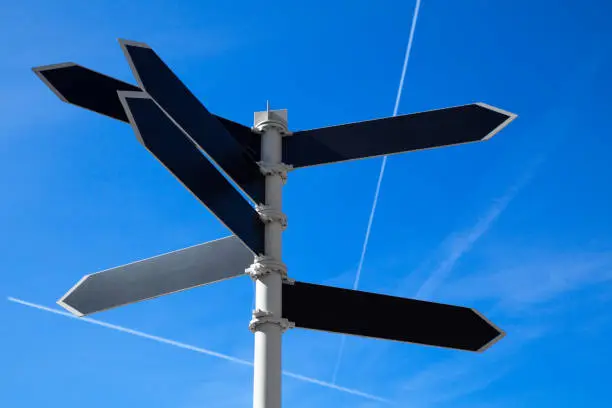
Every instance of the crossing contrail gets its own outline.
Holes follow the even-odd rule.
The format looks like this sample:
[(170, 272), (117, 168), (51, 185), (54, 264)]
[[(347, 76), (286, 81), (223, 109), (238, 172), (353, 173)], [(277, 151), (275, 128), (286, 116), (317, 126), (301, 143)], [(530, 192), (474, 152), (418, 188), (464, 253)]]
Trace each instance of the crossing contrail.
[[(78, 317), (66, 312), (16, 298), (8, 296), (7, 300), (14, 303), (70, 318), (111, 329), (166, 344), (218, 358), (235, 363), (248, 366), (253, 366), (253, 362), (203, 348), (149, 334), (117, 325), (85, 317)], [(283, 375), (302, 381), (372, 400), (392, 404), (390, 400), (354, 389), (343, 387), (327, 382), (287, 371), (283, 371)]]
[[(380, 192), (381, 185), (384, 175), (387, 159), (385, 155), (382, 160), (381, 166), (374, 196), (373, 204), (371, 209), (361, 254), (354, 283), (353, 290), (357, 290), (359, 283), (369, 240), (372, 225)], [(420, 8), (421, 0), (416, 0), (414, 12), (411, 27), (402, 70), (393, 113), (393, 116), (397, 116), (398, 111), (403, 89), (408, 63), (412, 47), (416, 25)], [(342, 358), (346, 337), (342, 335), (339, 352), (332, 378), (332, 383), (335, 383)]]

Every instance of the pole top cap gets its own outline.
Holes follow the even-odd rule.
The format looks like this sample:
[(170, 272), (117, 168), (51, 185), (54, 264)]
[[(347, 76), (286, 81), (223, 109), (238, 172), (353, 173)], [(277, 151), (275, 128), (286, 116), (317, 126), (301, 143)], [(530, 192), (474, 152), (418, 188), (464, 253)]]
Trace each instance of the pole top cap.
[(261, 131), (267, 127), (272, 126), (277, 128), (283, 133), (287, 133), (288, 127), (288, 114), (287, 109), (275, 110), (270, 110), (268, 105), (266, 111), (256, 112), (254, 114), (254, 129)]

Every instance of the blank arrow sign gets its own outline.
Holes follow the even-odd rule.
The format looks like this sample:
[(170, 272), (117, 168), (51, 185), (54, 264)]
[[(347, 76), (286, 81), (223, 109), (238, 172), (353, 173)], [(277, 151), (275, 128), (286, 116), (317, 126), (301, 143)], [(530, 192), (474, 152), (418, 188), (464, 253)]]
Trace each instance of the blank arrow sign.
[(242, 275), (244, 271), (253, 261), (253, 254), (234, 235), (198, 245), (85, 276), (57, 303), (75, 315), (82, 316), (200, 286)]
[(117, 91), (141, 91), (138, 87), (92, 70), (71, 62), (37, 67), (32, 69), (40, 79), (63, 101), (124, 122), (129, 122), (117, 95)]
[(148, 93), (152, 98), (201, 149), (206, 152), (219, 167), (258, 204), (265, 204), (265, 183), (259, 167), (245, 149), (201, 103), (153, 50), (146, 44), (124, 40), (120, 40), (121, 45), (140, 87)]
[(461, 144), (489, 139), (513, 120), (516, 115), (482, 103), (474, 104), (355, 123), (295, 132), (292, 136), (283, 139), (284, 149), (284, 162), (297, 168), (413, 151)]
[(483, 351), (503, 337), (504, 333), (478, 312), (469, 308), (403, 298), (299, 282), (283, 285), (282, 301), (283, 317), (295, 323), (296, 327), (302, 328), (427, 345), (470, 351)]
[(119, 96), (138, 140), (197, 198), (224, 224), (236, 235), (256, 254), (264, 254), (264, 225), (256, 211), (251, 206), (230, 183), (204, 156), (193, 142), (177, 128), (171, 120), (145, 92), (119, 92)]
[[(127, 123), (128, 119), (118, 97), (118, 91), (142, 91), (139, 87), (125, 82), (71, 62), (36, 67), (32, 69), (38, 77), (63, 101)], [(247, 152), (256, 161), (260, 159), (260, 137), (248, 127), (216, 115), (213, 115)]]

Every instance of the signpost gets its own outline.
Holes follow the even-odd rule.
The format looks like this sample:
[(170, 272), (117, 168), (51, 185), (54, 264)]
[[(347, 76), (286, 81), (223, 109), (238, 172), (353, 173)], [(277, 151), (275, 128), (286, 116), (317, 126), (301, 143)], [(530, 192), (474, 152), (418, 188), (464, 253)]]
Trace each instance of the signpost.
[[(483, 351), (503, 337), (504, 333), (474, 309), (299, 282), (289, 279), (282, 258), (282, 233), (288, 222), (282, 210), (282, 187), (291, 169), (487, 140), (513, 120), (516, 115), (482, 103), (292, 133), (288, 131), (286, 110), (269, 110), (256, 113), (253, 129), (210, 113), (147, 44), (119, 40), (139, 86), (129, 84), (73, 63), (67, 63), (34, 68), (35, 73), (64, 101), (130, 124), (140, 143), (236, 235), (85, 276), (57, 303), (77, 315), (81, 316), (246, 274), (256, 281), (255, 309), (249, 327), (255, 339), (253, 408), (281, 408), (281, 336), (286, 329), (293, 327), (384, 339), (470, 351)], [(254, 208), (233, 186), (229, 178), (256, 204)]]

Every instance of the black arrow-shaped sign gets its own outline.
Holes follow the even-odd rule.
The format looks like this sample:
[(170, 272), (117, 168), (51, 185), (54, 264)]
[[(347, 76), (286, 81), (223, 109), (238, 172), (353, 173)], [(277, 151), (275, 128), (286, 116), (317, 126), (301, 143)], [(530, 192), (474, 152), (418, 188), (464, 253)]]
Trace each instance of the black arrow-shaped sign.
[(63, 63), (43, 66), (32, 68), (36, 75), (63, 101), (95, 112), (127, 123), (128, 119), (118, 97), (117, 91), (141, 91), (138, 87), (92, 70), (72, 62)]
[(257, 203), (265, 204), (265, 179), (259, 167), (245, 151), (243, 147), (200, 102), (152, 49), (146, 44), (123, 40), (119, 40), (137, 82), (194, 142), (209, 155), (209, 157)]
[[(32, 69), (40, 79), (63, 101), (127, 123), (128, 119), (118, 98), (117, 91), (141, 91), (139, 87), (125, 82), (71, 62), (36, 67)], [(241, 145), (255, 162), (260, 160), (260, 137), (248, 127), (219, 116), (213, 115)]]
[[(74, 63), (63, 63), (32, 68), (37, 76), (64, 102), (128, 123), (129, 121), (118, 96), (118, 91), (142, 91), (139, 87), (119, 80)], [(260, 160), (260, 136), (249, 128), (245, 126), (219, 116), (213, 115), (229, 133), (244, 149), (253, 162)]]
[(195, 144), (178, 129), (171, 120), (145, 92), (119, 91), (119, 98), (138, 139), (167, 169), (237, 236), (256, 254), (264, 254), (264, 225), (258, 214), (231, 184), (201, 153)]
[(299, 282), (291, 284), (283, 284), (282, 303), (283, 317), (295, 323), (296, 327), (302, 328), (427, 345), (469, 351), (483, 351), (503, 337), (504, 333), (474, 309), (365, 292)]
[(413, 151), (461, 144), (489, 139), (514, 119), (516, 115), (482, 103), (473, 104), (374, 120), (295, 132), (292, 136), (283, 139), (284, 162), (296, 168)]
[[(72, 62), (66, 62), (59, 64), (47, 65), (31, 69), (62, 101), (127, 123), (128, 119), (125, 113), (117, 95), (117, 91), (140, 91), (141, 89), (135, 85), (130, 84)], [(251, 156), (254, 162), (260, 160), (261, 143), (259, 135), (253, 132), (250, 128), (220, 116), (213, 115)]]

